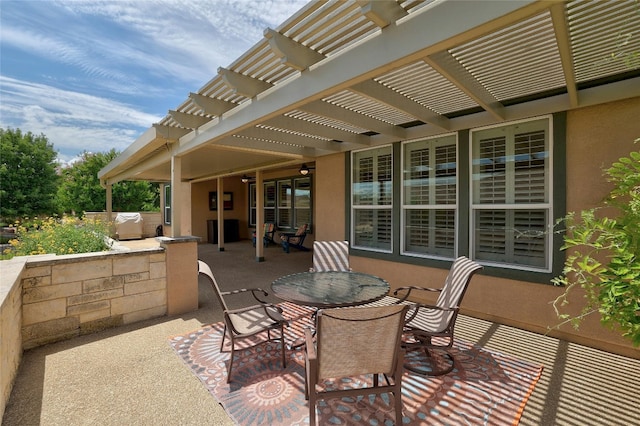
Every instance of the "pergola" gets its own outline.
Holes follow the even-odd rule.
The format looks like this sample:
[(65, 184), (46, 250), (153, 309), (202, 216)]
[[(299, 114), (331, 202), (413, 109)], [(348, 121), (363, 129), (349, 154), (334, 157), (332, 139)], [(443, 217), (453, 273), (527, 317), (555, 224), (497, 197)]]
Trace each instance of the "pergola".
[[(429, 136), (640, 96), (640, 7), (636, 1), (480, 1), (394, 0), (386, 1), (330, 0), (311, 2), (275, 29), (265, 29), (263, 38), (226, 68), (219, 68), (216, 76), (156, 123), (98, 174), (110, 197), (111, 184), (124, 180), (142, 180), (178, 183), (195, 182), (254, 172), (260, 182), (261, 171), (310, 162), (321, 156)], [(181, 194), (176, 190), (172, 201), (179, 204)]]

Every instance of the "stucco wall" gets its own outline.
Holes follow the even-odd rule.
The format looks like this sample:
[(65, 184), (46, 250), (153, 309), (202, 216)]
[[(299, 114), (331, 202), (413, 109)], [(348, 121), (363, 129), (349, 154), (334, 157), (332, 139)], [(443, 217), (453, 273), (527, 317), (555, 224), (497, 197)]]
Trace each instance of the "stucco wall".
[[(640, 147), (632, 142), (640, 135), (640, 97), (629, 100), (571, 111), (567, 115), (567, 205), (569, 211), (595, 206), (606, 194), (611, 186), (602, 178), (602, 170), (619, 158)], [(480, 274), (475, 276), (463, 302), (463, 310), (466, 314), (542, 333), (548, 332), (548, 326), (555, 326), (559, 321), (550, 303), (561, 293), (561, 289), (548, 285), (503, 279)], [(344, 239), (345, 222), (344, 217), (344, 157), (340, 154), (317, 159), (317, 168), (322, 179), (318, 179), (316, 195), (318, 239)], [(416, 285), (441, 286), (448, 271), (419, 266), (360, 257), (351, 255), (351, 265), (354, 270), (376, 274), (388, 280), (393, 288), (412, 284)], [(568, 325), (551, 334), (577, 342), (635, 357), (640, 357), (640, 352), (618, 334), (601, 326), (598, 316), (593, 316), (585, 320), (578, 331)], [(581, 296), (577, 291), (570, 306), (574, 313), (579, 311)]]
[(316, 164), (316, 173), (320, 178), (316, 179), (315, 188), (315, 210), (314, 214), (317, 233), (316, 231), (315, 239), (320, 241), (337, 240), (342, 240), (346, 239), (345, 210), (345, 189), (344, 154), (335, 154), (317, 159)]
[(602, 171), (610, 166), (614, 162), (634, 150), (640, 150), (640, 144), (634, 144), (634, 140), (640, 137), (640, 98), (633, 98), (628, 100), (591, 107), (568, 112), (567, 119), (567, 207), (568, 211), (576, 211), (597, 205), (611, 188), (611, 184), (602, 178)]

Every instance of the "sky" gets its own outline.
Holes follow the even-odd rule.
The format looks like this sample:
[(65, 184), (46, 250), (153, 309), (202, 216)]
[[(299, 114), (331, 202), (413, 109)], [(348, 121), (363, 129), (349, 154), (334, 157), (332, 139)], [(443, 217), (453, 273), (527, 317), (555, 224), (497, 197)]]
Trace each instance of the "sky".
[(73, 162), (83, 152), (105, 152), (114, 148), (121, 153), (153, 124), (159, 122), (170, 109), (174, 109), (216, 75), (218, 67), (226, 67), (262, 38), (265, 28), (275, 28), (306, 4), (307, 0), (160, 0), (110, 1), (0, 0), (0, 127), (45, 135), (58, 153), (58, 159), (62, 164)]

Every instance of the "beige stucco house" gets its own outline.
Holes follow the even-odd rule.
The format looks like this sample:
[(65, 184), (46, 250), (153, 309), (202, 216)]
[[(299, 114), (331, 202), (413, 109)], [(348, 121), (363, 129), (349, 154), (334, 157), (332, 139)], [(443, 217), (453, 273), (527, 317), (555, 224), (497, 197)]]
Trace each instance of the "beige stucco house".
[[(561, 291), (549, 283), (563, 268), (562, 235), (553, 232), (555, 220), (568, 212), (596, 206), (610, 188), (602, 176), (603, 168), (637, 148), (633, 141), (640, 136), (640, 14), (636, 1), (336, 1), (311, 2), (277, 28), (265, 30), (263, 39), (191, 94), (99, 173), (110, 200), (111, 185), (120, 181), (141, 179), (163, 183), (164, 235), (201, 237), (204, 244), (217, 240), (222, 251), (225, 240), (249, 239), (253, 230), (270, 221), (286, 232), (309, 223), (308, 248), (314, 240), (348, 239), (352, 268), (384, 277), (395, 287), (412, 284), (438, 286), (455, 256), (466, 255), (485, 265), (482, 273), (474, 278), (464, 302), (463, 313), (543, 333), (558, 322), (550, 303)], [(594, 315), (577, 331), (568, 326), (552, 332), (562, 338), (635, 357), (640, 353), (614, 332), (602, 328)], [(271, 248), (256, 244), (256, 259), (268, 261)], [(306, 175), (299, 174), (303, 164), (310, 170)]]

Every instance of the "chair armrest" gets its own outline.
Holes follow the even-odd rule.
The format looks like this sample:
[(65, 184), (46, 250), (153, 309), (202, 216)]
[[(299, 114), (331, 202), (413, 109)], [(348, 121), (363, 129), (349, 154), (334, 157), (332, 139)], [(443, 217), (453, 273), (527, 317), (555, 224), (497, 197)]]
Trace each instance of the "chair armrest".
[(262, 304), (269, 303), (260, 298), (257, 293), (261, 293), (262, 296), (266, 297), (269, 293), (266, 291), (260, 288), (247, 288), (245, 289), (240, 289), (229, 291), (221, 292), (221, 295), (225, 296), (228, 295), (235, 295), (247, 292), (252, 292), (254, 299)]
[(305, 343), (305, 349), (309, 360), (315, 360), (317, 356), (316, 351), (315, 345), (313, 339), (313, 331), (308, 327), (304, 329)]
[(406, 294), (404, 296), (400, 297), (400, 302), (402, 302), (408, 299), (410, 295), (413, 290), (420, 291), (436, 292), (440, 292), (443, 290), (440, 288), (431, 288), (416, 286), (404, 286), (406, 287), (401, 287), (395, 290), (393, 293), (394, 296), (398, 296), (398, 294), (406, 290)]
[(283, 309), (279, 306), (273, 304), (267, 303), (255, 305), (225, 311), (225, 313), (230, 314), (237, 314), (245, 312), (262, 308), (267, 316), (276, 322), (280, 322), (281, 320), (277, 318), (273, 317), (268, 308), (272, 308), (276, 310), (281, 313), (283, 313)]
[(451, 311), (456, 312), (460, 310), (458, 306), (449, 308), (445, 307), (441, 307), (434, 305), (419, 303), (414, 303), (409, 309), (406, 315), (405, 320), (405, 324), (411, 322), (419, 313), (420, 308), (435, 310), (444, 312)]

